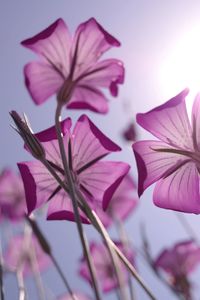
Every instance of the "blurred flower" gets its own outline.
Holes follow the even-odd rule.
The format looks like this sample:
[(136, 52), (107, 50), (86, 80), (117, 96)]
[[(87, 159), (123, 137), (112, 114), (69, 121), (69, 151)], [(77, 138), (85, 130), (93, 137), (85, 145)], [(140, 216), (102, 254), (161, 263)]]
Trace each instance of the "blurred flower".
[[(121, 149), (109, 139), (84, 115), (79, 118), (72, 133), (70, 133), (71, 124), (71, 120), (67, 119), (62, 123), (66, 155), (69, 162), (69, 167), (72, 173), (74, 183), (79, 190), (84, 194), (86, 199), (94, 210), (101, 205), (106, 210), (113, 193), (129, 170), (129, 165), (122, 162), (99, 161), (111, 152), (119, 151)], [(52, 199), (49, 203), (48, 210), (48, 219), (63, 219), (74, 220), (72, 204), (70, 198), (40, 161), (35, 161), (31, 162), (23, 162), (18, 164), (24, 182), (28, 211), (30, 214), (35, 208), (39, 207), (48, 201)], [(57, 139), (56, 136), (55, 126), (36, 135), (46, 152), (46, 158), (62, 180), (66, 182), (64, 178), (64, 172)], [(89, 223), (88, 219), (80, 212), (83, 222)]]
[(101, 27), (99, 23), (93, 18), (79, 25), (73, 38), (72, 38), (66, 25), (62, 19), (59, 19), (43, 31), (33, 37), (22, 42), (22, 45), (37, 53), (41, 57), (41, 61), (28, 63), (25, 67), (24, 71), (25, 75), (25, 82), (31, 96), (36, 104), (41, 104), (54, 94), (57, 93), (58, 100), (67, 105), (68, 108), (83, 109), (89, 109), (96, 112), (105, 113), (109, 110), (106, 98), (99, 88), (108, 88), (113, 96), (117, 96), (118, 92), (118, 84), (122, 84), (124, 80), (124, 70), (122, 62), (116, 59), (108, 59), (98, 62), (101, 55), (114, 46), (120, 46), (119, 42)]
[(97, 213), (105, 227), (107, 227), (111, 226), (113, 222), (118, 221), (124, 221), (135, 209), (138, 203), (138, 199), (137, 198), (134, 194), (136, 190), (136, 187), (134, 182), (131, 176), (130, 175), (126, 175), (114, 193), (111, 200), (110, 201), (106, 210), (105, 212), (100, 206), (98, 210), (97, 208)]
[[(118, 287), (118, 282), (116, 277), (115, 270), (108, 251), (105, 245), (102, 243), (90, 242), (90, 253), (93, 260), (94, 266), (97, 274), (97, 278), (101, 285), (103, 292), (108, 292)], [(81, 276), (91, 283), (91, 279), (87, 264), (85, 260), (86, 259), (82, 259), (80, 264), (79, 273)], [(122, 262), (116, 256), (117, 263), (119, 270), (122, 282), (125, 285), (128, 279), (128, 272), (126, 268)], [(134, 256), (133, 252), (126, 246), (122, 246), (124, 245), (120, 242), (115, 243), (118, 247), (124, 254), (131, 263), (134, 263)]]
[(136, 130), (135, 125), (134, 123), (130, 123), (124, 131), (123, 134), (123, 138), (128, 141), (135, 141), (136, 139)]
[[(84, 294), (77, 292), (75, 292), (74, 296), (75, 295), (77, 300), (90, 300), (92, 299)], [(73, 300), (72, 296), (68, 294), (65, 294), (65, 295), (58, 297), (57, 300)]]
[(190, 124), (186, 109), (185, 98), (188, 93), (187, 89), (182, 92), (164, 104), (144, 114), (137, 114), (137, 121), (141, 126), (161, 140), (162, 141), (141, 141), (133, 144), (133, 148), (136, 158), (139, 175), (138, 192), (140, 196), (146, 188), (155, 182), (158, 181), (154, 190), (153, 197), (154, 203), (160, 207), (184, 212), (200, 214), (199, 190), (200, 152), (200, 95), (197, 96), (193, 105), (192, 114), (192, 127)]
[(200, 247), (192, 240), (181, 242), (175, 244), (173, 248), (162, 251), (154, 263), (154, 268), (164, 270), (170, 276), (169, 279), (171, 285), (179, 292), (186, 296), (186, 299), (191, 299), (191, 285), (188, 279), (188, 275), (194, 271), (194, 270), (200, 262)]
[(15, 272), (19, 271), (22, 272), (23, 276), (27, 276), (32, 274), (36, 270), (41, 272), (47, 269), (51, 265), (51, 261), (48, 255), (44, 253), (39, 244), (37, 238), (30, 234), (26, 235), (16, 235), (10, 240), (4, 255), (4, 264), (6, 269), (10, 271)]
[(13, 221), (22, 220), (24, 217), (25, 213), (27, 213), (25, 197), (24, 189), (22, 180), (20, 176), (16, 174), (12, 171), (8, 169), (4, 169), (0, 175), (0, 218), (1, 220), (5, 218), (9, 219)]

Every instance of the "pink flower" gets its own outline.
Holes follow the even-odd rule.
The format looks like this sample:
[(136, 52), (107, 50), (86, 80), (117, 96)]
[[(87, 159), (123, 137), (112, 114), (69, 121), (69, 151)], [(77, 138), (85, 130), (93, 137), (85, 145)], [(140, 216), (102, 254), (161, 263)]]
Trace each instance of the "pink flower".
[(107, 211), (103, 211), (101, 207), (97, 210), (97, 214), (98, 214), (105, 227), (107, 227), (111, 226), (113, 222), (119, 220), (124, 221), (135, 209), (137, 207), (138, 201), (137, 197), (133, 194), (135, 194), (136, 187), (134, 182), (131, 176), (130, 175), (126, 175), (116, 190), (111, 199), (106, 210)]
[(130, 123), (124, 131), (123, 134), (123, 138), (128, 141), (135, 141), (136, 139), (136, 130), (135, 125), (134, 123)]
[(164, 104), (144, 114), (137, 114), (137, 122), (144, 128), (161, 140), (159, 141), (141, 141), (133, 144), (133, 149), (135, 154), (139, 175), (138, 192), (140, 196), (148, 186), (158, 181), (154, 190), (153, 196), (153, 200), (156, 205), (163, 208), (186, 212), (200, 214), (200, 208), (199, 181), (200, 159), (200, 96), (198, 95), (193, 105), (192, 114), (192, 125), (190, 125), (185, 103), (185, 98), (188, 93), (187, 89), (182, 92)]
[(22, 272), (23, 276), (27, 276), (32, 274), (34, 270), (38, 270), (41, 272), (47, 269), (51, 263), (51, 261), (48, 255), (44, 253), (40, 246), (36, 237), (32, 235), (16, 235), (10, 240), (4, 255), (4, 262), (6, 269), (13, 272), (20, 271)]
[[(89, 204), (94, 209), (100, 205), (106, 210), (113, 193), (129, 170), (129, 166), (121, 162), (99, 161), (111, 152), (119, 151), (121, 149), (109, 139), (84, 115), (80, 117), (75, 126), (72, 133), (70, 132), (71, 126), (71, 119), (66, 119), (62, 124), (66, 154), (76, 187), (83, 193)], [(28, 211), (30, 214), (34, 209), (39, 207), (48, 201), (48, 219), (63, 219), (74, 220), (72, 205), (70, 198), (40, 161), (34, 161), (32, 162), (25, 162), (18, 164), (24, 182)], [(58, 143), (56, 137), (55, 126), (38, 134), (37, 135), (43, 146), (46, 152), (46, 158), (57, 173), (64, 182), (64, 172), (60, 155)], [(83, 222), (89, 222), (85, 216), (81, 213)]]
[(164, 271), (169, 274), (171, 278), (169, 278), (171, 283), (178, 291), (184, 293), (188, 298), (185, 299), (190, 299), (190, 283), (187, 278), (190, 273), (192, 273), (197, 266), (200, 262), (200, 248), (194, 241), (190, 240), (188, 241), (180, 242), (174, 245), (171, 249), (167, 249), (161, 252), (161, 253), (155, 261), (153, 266), (157, 269), (160, 269)]
[(89, 109), (96, 112), (105, 113), (109, 110), (106, 98), (99, 88), (108, 88), (113, 96), (117, 96), (118, 92), (118, 84), (122, 84), (124, 79), (124, 70), (122, 62), (116, 59), (106, 59), (102, 61), (98, 61), (102, 54), (114, 46), (120, 46), (119, 42), (101, 27), (99, 23), (93, 18), (79, 25), (72, 39), (67, 26), (62, 19), (59, 19), (43, 31), (33, 37), (22, 42), (22, 45), (30, 49), (40, 56), (41, 60), (38, 62), (32, 62), (27, 64), (24, 69), (25, 77), (25, 82), (31, 96), (36, 104), (41, 104), (51, 96), (56, 93), (59, 100), (63, 102), (70, 101), (66, 103), (68, 108), (83, 109)]
[(9, 219), (13, 221), (15, 221), (22, 220), (24, 216), (27, 211), (25, 197), (24, 189), (22, 180), (20, 176), (16, 174), (12, 171), (8, 169), (5, 169), (0, 175), (0, 219), (8, 218)]
[[(75, 292), (74, 296), (75, 295), (77, 300), (91, 300), (91, 298), (82, 293), (76, 292)], [(66, 294), (62, 296), (57, 298), (57, 300), (72, 300), (74, 299), (70, 296), (72, 295)]]
[[(118, 287), (118, 282), (116, 277), (115, 270), (108, 251), (106, 247), (103, 243), (99, 244), (93, 241), (90, 245), (90, 253), (93, 260), (94, 265), (96, 272), (98, 281), (99, 281), (102, 288), (103, 292), (108, 292)], [(91, 279), (87, 264), (85, 260), (86, 259), (82, 259), (80, 265), (79, 273), (86, 280), (91, 283)], [(116, 257), (121, 278), (124, 285), (126, 284), (128, 277), (127, 269), (121, 261)], [(120, 242), (117, 243), (117, 245), (121, 251), (125, 254), (129, 261), (133, 263), (134, 259), (134, 256), (132, 251), (126, 247)]]

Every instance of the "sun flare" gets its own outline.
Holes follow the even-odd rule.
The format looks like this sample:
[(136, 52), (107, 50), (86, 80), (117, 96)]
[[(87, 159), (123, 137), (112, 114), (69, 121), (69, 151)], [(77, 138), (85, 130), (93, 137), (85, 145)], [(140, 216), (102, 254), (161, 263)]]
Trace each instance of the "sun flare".
[(171, 95), (175, 95), (182, 90), (187, 87), (190, 89), (190, 93), (188, 97), (191, 101), (187, 101), (187, 105), (189, 110), (191, 110), (193, 100), (196, 94), (200, 92), (200, 25), (194, 27), (183, 34), (177, 41), (177, 43), (172, 45), (171, 49), (166, 56), (161, 67), (161, 72), (160, 77), (162, 89)]

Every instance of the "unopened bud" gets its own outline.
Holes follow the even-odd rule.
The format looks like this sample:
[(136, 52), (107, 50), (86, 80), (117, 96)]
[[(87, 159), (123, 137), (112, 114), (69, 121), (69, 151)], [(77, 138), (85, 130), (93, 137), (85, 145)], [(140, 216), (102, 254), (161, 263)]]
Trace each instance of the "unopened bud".
[(42, 145), (35, 135), (33, 133), (30, 126), (26, 116), (24, 114), (24, 119), (20, 117), (18, 113), (15, 111), (11, 111), (10, 114), (14, 121), (17, 128), (16, 129), (24, 141), (25, 145), (31, 153), (36, 159), (42, 159), (45, 157), (45, 153), (44, 149)]

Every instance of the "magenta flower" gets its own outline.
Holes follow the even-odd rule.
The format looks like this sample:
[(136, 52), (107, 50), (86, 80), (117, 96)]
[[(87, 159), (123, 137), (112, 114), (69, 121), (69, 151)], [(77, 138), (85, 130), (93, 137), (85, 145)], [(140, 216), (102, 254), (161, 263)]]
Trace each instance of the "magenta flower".
[(44, 271), (51, 265), (51, 261), (48, 255), (44, 253), (44, 252), (40, 246), (36, 237), (32, 235), (17, 235), (10, 240), (4, 255), (4, 262), (6, 269), (13, 272), (21, 271), (24, 277), (31, 275), (35, 270), (39, 270), (40, 272)]
[(22, 42), (22, 45), (30, 49), (40, 56), (41, 61), (37, 62), (32, 62), (26, 65), (24, 70), (25, 76), (25, 82), (31, 96), (36, 104), (41, 104), (51, 96), (56, 93), (58, 98), (64, 103), (68, 101), (67, 108), (84, 109), (89, 109), (96, 112), (105, 113), (108, 111), (107, 99), (99, 88), (108, 88), (113, 96), (117, 96), (118, 92), (118, 84), (122, 84), (124, 80), (124, 70), (122, 62), (116, 59), (106, 59), (102, 61), (98, 61), (102, 54), (114, 46), (120, 46), (119, 42), (101, 27), (99, 23), (93, 18), (79, 25), (72, 39), (67, 26), (62, 19), (59, 19), (43, 31), (33, 37)]
[(20, 176), (16, 174), (12, 171), (8, 169), (5, 169), (0, 175), (0, 219), (8, 218), (9, 219), (13, 221), (22, 220), (24, 216), (27, 211), (25, 198), (25, 194), (22, 180)]
[(188, 90), (185, 90), (164, 104), (144, 114), (137, 114), (137, 122), (144, 128), (161, 140), (159, 141), (141, 141), (133, 144), (133, 148), (136, 158), (139, 175), (138, 192), (140, 196), (146, 188), (158, 180), (153, 195), (153, 200), (156, 205), (163, 208), (185, 212), (200, 214), (199, 178), (200, 162), (200, 107), (200, 98), (198, 95), (193, 105), (192, 116), (192, 127), (190, 124), (186, 109), (185, 100)]
[(96, 211), (105, 227), (108, 227), (112, 225), (114, 221), (124, 221), (135, 209), (137, 207), (138, 201), (137, 197), (135, 195), (136, 187), (134, 182), (131, 176), (130, 175), (126, 175), (116, 190), (111, 199), (106, 210), (107, 211), (103, 211), (101, 207)]
[[(106, 210), (113, 193), (129, 170), (129, 166), (125, 163), (120, 162), (98, 161), (111, 152), (120, 150), (120, 148), (109, 139), (84, 115), (79, 118), (71, 134), (70, 132), (71, 120), (67, 118), (62, 124), (66, 154), (76, 187), (83, 193), (90, 206), (95, 210), (100, 205)], [(63, 219), (74, 220), (73, 210), (70, 198), (64, 190), (59, 186), (57, 182), (39, 160), (32, 162), (25, 162), (18, 164), (24, 182), (28, 211), (30, 214), (34, 209), (39, 207), (48, 201), (48, 219)], [(46, 153), (46, 158), (57, 173), (64, 181), (64, 172), (58, 144), (56, 137), (55, 126), (36, 135), (41, 141)], [(83, 222), (89, 222), (85, 216), (81, 213)]]
[(135, 125), (134, 123), (130, 123), (124, 131), (123, 134), (123, 138), (128, 141), (135, 141), (136, 139), (136, 130)]
[(194, 271), (194, 270), (200, 262), (200, 248), (194, 241), (190, 240), (188, 241), (180, 242), (176, 244), (173, 248), (162, 251), (154, 263), (154, 267), (159, 270), (159, 269), (165, 271), (169, 276), (170, 283), (180, 292), (184, 294), (189, 298), (185, 298), (190, 300), (190, 287), (191, 289), (190, 283), (188, 280), (188, 275)]
[[(76, 292), (75, 292), (74, 296), (75, 295), (77, 300), (91, 300), (91, 298), (82, 293)], [(66, 294), (65, 295), (58, 297), (57, 300), (72, 300), (74, 299), (70, 296), (72, 295)]]
[[(99, 280), (103, 292), (108, 292), (118, 287), (118, 282), (116, 277), (115, 270), (108, 251), (106, 247), (103, 243), (99, 244), (93, 241), (90, 245), (90, 253), (93, 260), (94, 266), (96, 271), (98, 282)], [(85, 260), (86, 259), (82, 259), (80, 264), (79, 273), (84, 279), (91, 283), (91, 279), (87, 264)], [(134, 256), (132, 251), (126, 247), (120, 242), (116, 243), (118, 247), (124, 254), (130, 262), (134, 263)], [(119, 271), (121, 276), (122, 282), (125, 285), (127, 281), (128, 277), (127, 269), (121, 261), (116, 257), (118, 264)]]

